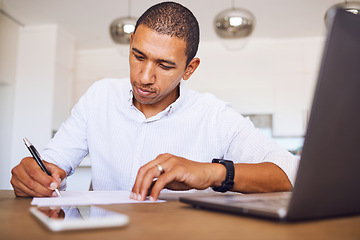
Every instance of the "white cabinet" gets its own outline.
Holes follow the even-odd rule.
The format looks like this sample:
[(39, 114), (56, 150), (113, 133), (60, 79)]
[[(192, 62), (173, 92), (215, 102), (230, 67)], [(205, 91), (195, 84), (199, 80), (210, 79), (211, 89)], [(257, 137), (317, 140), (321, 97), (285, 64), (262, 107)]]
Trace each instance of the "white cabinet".
[(81, 163), (76, 169), (73, 175), (67, 177), (67, 190), (70, 191), (88, 191), (91, 183), (91, 164), (90, 159), (89, 157), (85, 157), (83, 161)]
[(298, 76), (283, 74), (283, 75), (275, 77), (274, 82), (274, 101), (273, 126), (273, 136), (278, 137), (303, 136), (306, 130), (307, 124), (307, 118), (308, 108), (306, 98), (306, 85), (307, 79), (303, 76)]
[(73, 175), (72, 175), (67, 178), (67, 191), (88, 191), (90, 186), (91, 180), (91, 167), (87, 166), (79, 166), (75, 171)]
[(290, 74), (288, 75), (284, 74), (278, 76), (274, 82), (274, 99), (273, 126), (273, 137), (297, 137), (305, 135), (311, 110), (313, 95), (317, 81), (317, 77), (316, 74), (312, 74), (294, 75)]

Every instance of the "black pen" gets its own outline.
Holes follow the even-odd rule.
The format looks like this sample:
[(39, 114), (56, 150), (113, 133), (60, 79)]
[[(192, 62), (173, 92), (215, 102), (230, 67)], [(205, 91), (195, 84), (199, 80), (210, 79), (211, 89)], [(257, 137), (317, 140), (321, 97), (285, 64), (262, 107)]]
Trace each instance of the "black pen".
[[(42, 170), (43, 171), (48, 175), (51, 176), (50, 172), (48, 171), (43, 163), (42, 159), (41, 159), (40, 155), (36, 149), (30, 142), (27, 138), (24, 138), (23, 141), (24, 141), (26, 146), (32, 155), (35, 160)], [(57, 195), (61, 197), (60, 191), (57, 189), (55, 189), (55, 191), (57, 194)]]

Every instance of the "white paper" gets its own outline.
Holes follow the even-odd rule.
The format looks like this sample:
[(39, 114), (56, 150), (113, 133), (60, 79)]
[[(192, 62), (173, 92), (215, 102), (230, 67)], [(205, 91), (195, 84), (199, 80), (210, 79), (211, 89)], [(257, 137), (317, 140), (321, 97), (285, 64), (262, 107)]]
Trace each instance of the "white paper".
[(143, 201), (139, 201), (130, 199), (130, 192), (128, 191), (68, 191), (62, 191), (61, 193), (62, 197), (46, 197), (42, 198), (34, 197), (31, 203), (32, 205), (43, 206), (62, 206), (77, 205), (75, 206), (84, 205), (98, 205), (113, 204), (136, 203), (143, 203), (166, 202), (162, 200), (152, 201), (147, 200)]

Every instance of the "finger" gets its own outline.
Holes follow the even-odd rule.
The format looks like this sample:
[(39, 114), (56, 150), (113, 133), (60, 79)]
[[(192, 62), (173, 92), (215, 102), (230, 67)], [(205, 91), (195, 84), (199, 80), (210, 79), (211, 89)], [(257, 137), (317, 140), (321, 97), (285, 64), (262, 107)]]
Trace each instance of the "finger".
[(138, 200), (142, 201), (145, 200), (149, 192), (153, 185), (153, 179), (156, 178), (160, 177), (160, 172), (156, 165), (155, 165), (147, 171), (143, 178), (143, 181), (140, 187), (139, 193), (141, 194), (138, 196)]
[(31, 197), (29, 195), (24, 192), (20, 189), (16, 188), (18, 187), (12, 187), (14, 188), (14, 192), (17, 197)]
[[(173, 182), (176, 182), (177, 178), (176, 172), (171, 170), (167, 172), (166, 172), (160, 176), (159, 177), (156, 182), (153, 186), (150, 195), (150, 200), (153, 201), (157, 200), (160, 194), (161, 190), (165, 188), (167, 184), (169, 184)], [(182, 189), (184, 188), (186, 187), (182, 187)], [(190, 188), (185, 188), (188, 189)]]
[(50, 176), (49, 176), (39, 168), (26, 168), (25, 170), (27, 174), (23, 175), (25, 177), (20, 179), (22, 183), (30, 188), (30, 189), (43, 195), (48, 195), (50, 190), (51, 192), (59, 186), (59, 183)]
[(191, 171), (190, 165), (194, 166), (195, 164), (200, 167), (204, 168), (205, 165), (200, 166), (199, 163), (189, 162), (186, 168), (184, 165), (178, 165), (170, 167), (167, 167), (167, 171), (158, 178), (152, 189), (150, 196), (150, 200), (157, 200), (158, 197), (162, 189), (167, 188), (173, 190), (189, 190), (194, 188), (202, 190), (210, 186), (208, 179), (209, 179), (208, 174), (203, 174), (204, 171)]
[(167, 183), (164, 188), (171, 190), (179, 190), (183, 191), (184, 190), (188, 190), (192, 189), (189, 185), (183, 182), (178, 182), (172, 181), (174, 182)]
[(52, 190), (49, 188), (51, 183), (55, 181), (40, 169), (42, 168), (38, 166), (33, 158), (24, 158), (20, 164), (12, 169), (12, 177), (11, 182), (14, 188), (15, 188), (30, 196), (51, 196)]
[(147, 195), (148, 196), (150, 196), (150, 194), (154, 185), (155, 184), (157, 180), (153, 180), (148, 190)]
[(58, 183), (58, 187), (61, 183), (61, 182), (66, 176), (67, 175), (65, 171), (57, 166), (57, 165), (44, 161), (43, 160), (44, 164), (50, 173), (53, 178)]
[(142, 166), (139, 170), (131, 193), (130, 198), (138, 200), (140, 198), (141, 194), (141, 189), (143, 185), (145, 175), (149, 173), (147, 172), (152, 169), (158, 164), (162, 161), (160, 157), (158, 156), (156, 159)]
[(13, 184), (14, 191), (16, 196), (23, 197), (43, 197), (50, 196), (52, 195), (52, 191), (48, 189), (47, 188), (48, 193), (47, 194), (43, 194), (35, 191), (31, 189), (32, 187), (32, 185), (30, 184), (26, 185), (24, 184), (20, 181), (19, 181), (15, 184)]
[[(141, 167), (138, 172), (132, 191), (130, 195), (130, 198), (138, 200), (144, 200), (148, 194), (144, 194), (150, 189), (149, 185), (151, 184), (152, 180), (160, 175), (158, 168), (157, 169), (156, 164), (161, 164), (165, 171), (165, 168), (164, 163), (171, 159), (173, 155), (169, 154), (160, 154), (153, 160)], [(149, 173), (150, 172), (154, 173), (152, 175), (148, 175)], [(147, 176), (147, 178), (145, 181), (145, 176)]]
[[(39, 197), (52, 196), (53, 192), (54, 189), (51, 189), (51, 183), (50, 186), (45, 186), (36, 180), (30, 177), (27, 176), (29, 175), (25, 175), (25, 177), (19, 180), (19, 186), (23, 191), (31, 196), (35, 197)], [(45, 174), (46, 176), (44, 177), (48, 178), (49, 177)]]
[[(25, 193), (29, 191), (26, 191), (27, 187), (25, 187), (22, 183), (18, 181), (18, 179), (13, 176), (15, 175), (13, 175), (10, 181), (11, 185), (12, 184), (14, 191), (15, 195), (18, 197), (29, 197), (32, 195), (28, 193)], [(23, 190), (24, 189), (26, 190)]]
[(138, 200), (138, 196), (140, 195), (140, 188), (142, 184), (144, 175), (146, 173), (147, 169), (147, 168), (144, 164), (138, 171), (135, 182), (130, 195), (130, 198), (137, 200)]

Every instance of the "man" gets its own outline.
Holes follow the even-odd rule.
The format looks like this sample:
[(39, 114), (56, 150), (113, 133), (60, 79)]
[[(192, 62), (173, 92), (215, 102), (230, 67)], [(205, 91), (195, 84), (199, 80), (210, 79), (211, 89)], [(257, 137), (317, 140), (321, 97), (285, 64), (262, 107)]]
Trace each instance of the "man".
[[(217, 191), (259, 192), (282, 191), (291, 190), (296, 170), (296, 160), (290, 153), (282, 149), (271, 140), (266, 138), (257, 131), (249, 120), (244, 118), (225, 103), (208, 94), (201, 94), (185, 88), (180, 81), (189, 79), (199, 65), (199, 58), (195, 58), (199, 41), (199, 27), (196, 19), (188, 9), (176, 3), (166, 2), (157, 4), (150, 8), (138, 19), (135, 31), (131, 38), (129, 59), (130, 67), (130, 80), (108, 79), (96, 82), (79, 101), (72, 111), (71, 115), (42, 153), (46, 166), (51, 173), (51, 177), (43, 173), (32, 158), (25, 158), (12, 171), (12, 185), (17, 196), (57, 196), (53, 190), (59, 186), (64, 190), (64, 179), (73, 173), (84, 157), (89, 154), (92, 164), (92, 182), (94, 190), (131, 190), (130, 198), (144, 201), (149, 191), (151, 200), (156, 200), (161, 190), (165, 188), (173, 190), (206, 189), (212, 187)], [(229, 161), (218, 163), (211, 163), (212, 159), (223, 159), (232, 160), (235, 164)]]

